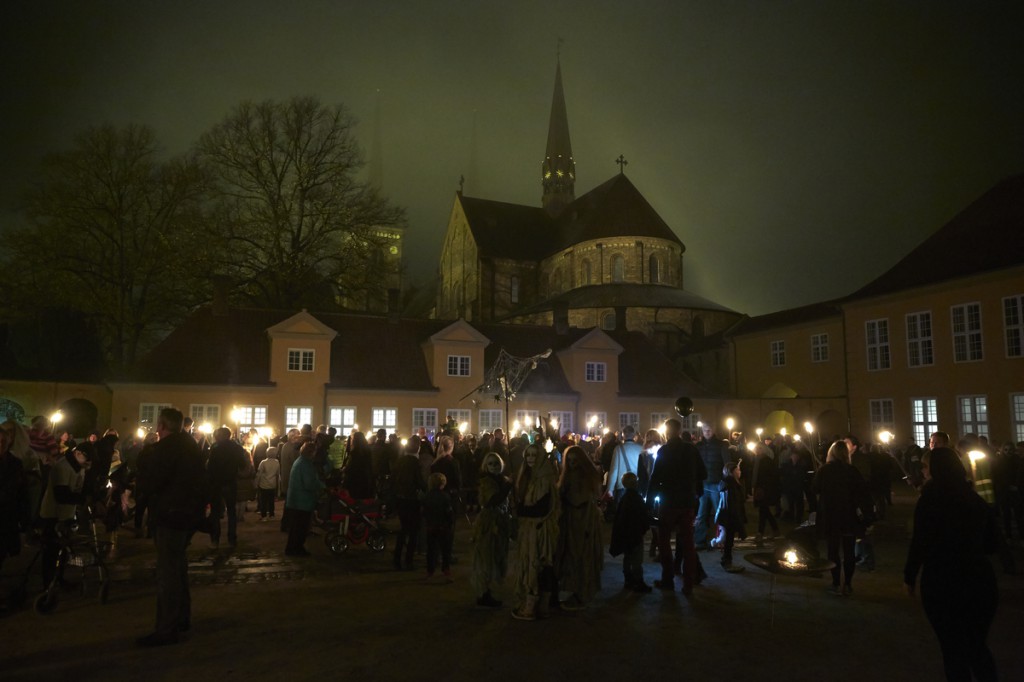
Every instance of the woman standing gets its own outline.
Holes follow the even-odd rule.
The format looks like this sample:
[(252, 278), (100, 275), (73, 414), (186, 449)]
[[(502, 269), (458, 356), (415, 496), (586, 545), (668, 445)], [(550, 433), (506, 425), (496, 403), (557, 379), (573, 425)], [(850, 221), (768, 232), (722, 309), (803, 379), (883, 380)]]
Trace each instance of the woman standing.
[(310, 552), (303, 546), (309, 531), (312, 515), (324, 484), (319, 477), (314, 463), (315, 445), (311, 442), (306, 442), (300, 450), (299, 457), (294, 464), (290, 475), (286, 503), (286, 509), (289, 522), (288, 538), (285, 553), (289, 556), (309, 556)]
[(771, 540), (778, 535), (779, 530), (777, 522), (771, 510), (772, 506), (778, 503), (780, 496), (780, 474), (778, 465), (771, 448), (763, 443), (758, 443), (755, 447), (755, 458), (753, 480), (753, 489), (754, 505), (758, 510), (759, 514), (756, 541), (759, 547), (763, 542), (763, 536), (766, 525), (770, 525), (772, 530)]
[(907, 593), (913, 596), (918, 573), (921, 569), (921, 599), (926, 615), (938, 638), (947, 680), (970, 680), (972, 675), (982, 681), (997, 680), (994, 658), (986, 645), (987, 635), (995, 614), (998, 598), (996, 576), (985, 554), (996, 551), (998, 532), (988, 504), (972, 490), (966, 479), (966, 473), (956, 453), (946, 447), (932, 450), (929, 464), (931, 480), (923, 486), (914, 514), (914, 530), (904, 572)]
[(557, 484), (557, 472), (554, 460), (538, 443), (525, 447), (523, 464), (520, 468), (516, 484), (517, 510), (517, 560), (515, 572), (515, 587), (518, 605), (512, 612), (512, 617), (523, 620), (535, 620), (539, 608), (543, 616), (552, 591), (556, 588), (554, 565), (559, 533), (559, 498)]
[(572, 594), (569, 599), (561, 604), (567, 610), (579, 610), (599, 591), (604, 549), (602, 534), (602, 518), (597, 502), (601, 495), (601, 474), (583, 450), (576, 445), (566, 449), (562, 472), (558, 487), (562, 505), (561, 521), (559, 534), (558, 569), (557, 573), (561, 587)]
[(473, 527), (472, 537), (474, 550), (473, 559), (472, 585), (476, 593), (478, 606), (500, 607), (502, 603), (491, 595), (492, 586), (502, 583), (507, 572), (510, 529), (510, 513), (508, 500), (512, 487), (511, 481), (503, 475), (504, 461), (494, 452), (485, 455), (480, 469), (479, 486), (479, 498), (480, 510)]
[[(831, 594), (849, 596), (852, 592), (852, 579), (856, 562), (855, 553), (856, 534), (859, 528), (858, 510), (859, 502), (866, 492), (864, 480), (860, 474), (849, 462), (849, 451), (844, 441), (836, 441), (828, 450), (826, 463), (817, 473), (812, 483), (812, 489), (819, 499), (816, 523), (819, 534), (825, 537), (827, 545), (827, 557), (833, 564)], [(842, 552), (842, 562), (840, 562), (840, 548)], [(844, 582), (840, 588), (841, 577)]]

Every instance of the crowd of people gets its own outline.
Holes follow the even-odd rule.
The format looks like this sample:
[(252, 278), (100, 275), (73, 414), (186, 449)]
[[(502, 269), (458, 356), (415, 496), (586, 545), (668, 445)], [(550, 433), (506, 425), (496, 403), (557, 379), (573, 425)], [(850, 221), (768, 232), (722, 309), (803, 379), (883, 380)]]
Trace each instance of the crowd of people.
[(155, 631), (138, 642), (146, 646), (172, 643), (191, 626), (186, 551), (196, 532), (208, 532), (212, 548), (219, 547), (224, 520), (228, 546), (237, 546), (239, 525), (253, 502), (260, 521), (281, 519), (286, 556), (307, 557), (305, 542), (325, 489), (343, 487), (354, 500), (383, 500), (398, 518), (392, 557), (395, 570), (412, 570), (418, 554), (425, 554), (425, 579), (451, 581), (457, 519), (471, 520), (472, 585), (478, 606), (497, 608), (509, 576), (514, 618), (534, 621), (555, 609), (582, 610), (600, 590), (605, 553), (622, 557), (623, 587), (642, 593), (653, 591), (642, 573), (645, 553), (661, 564), (660, 576), (652, 587), (671, 592), (678, 577), (687, 596), (706, 578), (699, 552), (719, 550), (726, 573), (743, 571), (733, 561), (735, 542), (747, 538), (747, 504), (756, 512), (755, 547), (774, 542), (782, 524), (813, 526), (832, 565), (831, 593), (852, 595), (854, 571), (874, 569), (873, 525), (885, 520), (894, 484), (902, 479), (921, 492), (904, 580), (913, 595), (921, 572), (921, 599), (939, 640), (951, 680), (966, 668), (985, 680), (995, 671), (984, 641), (997, 601), (995, 578), (985, 554), (999, 551), (1005, 570), (1013, 570), (1011, 554), (1005, 549), (1024, 512), (1020, 450), (1013, 443), (992, 449), (985, 438), (967, 435), (953, 448), (946, 433), (933, 433), (927, 450), (912, 443), (899, 451), (846, 434), (820, 449), (791, 436), (771, 435), (748, 442), (738, 433), (720, 439), (706, 423), (692, 436), (676, 418), (640, 436), (631, 426), (593, 438), (548, 431), (543, 425), (508, 440), (502, 430), (465, 437), (450, 419), (436, 436), (421, 429), (406, 440), (380, 429), (369, 438), (357, 430), (342, 438), (334, 428), (303, 426), (276, 438), (221, 427), (206, 435), (174, 408), (160, 412), (154, 432), (122, 438), (112, 430), (82, 439), (54, 435), (49, 420), (37, 416), (28, 428), (8, 420), (0, 431), (0, 561), (19, 552), (23, 540), (40, 546), (43, 583), (65, 579), (55, 573), (59, 535), (77, 518), (102, 528), (115, 556), (120, 528), (130, 520), (137, 536), (152, 537), (157, 547), (158, 610)]

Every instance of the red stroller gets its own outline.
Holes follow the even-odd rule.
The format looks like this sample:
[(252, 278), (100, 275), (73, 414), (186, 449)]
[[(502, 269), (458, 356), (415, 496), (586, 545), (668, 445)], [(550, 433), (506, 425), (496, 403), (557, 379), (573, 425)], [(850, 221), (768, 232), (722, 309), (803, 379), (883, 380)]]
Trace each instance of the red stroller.
[(316, 513), (318, 525), (326, 530), (324, 542), (333, 554), (342, 554), (352, 545), (365, 543), (372, 551), (379, 552), (385, 549), (387, 532), (380, 524), (382, 516), (380, 503), (376, 499), (357, 500), (351, 497), (344, 488), (329, 488), (326, 496)]

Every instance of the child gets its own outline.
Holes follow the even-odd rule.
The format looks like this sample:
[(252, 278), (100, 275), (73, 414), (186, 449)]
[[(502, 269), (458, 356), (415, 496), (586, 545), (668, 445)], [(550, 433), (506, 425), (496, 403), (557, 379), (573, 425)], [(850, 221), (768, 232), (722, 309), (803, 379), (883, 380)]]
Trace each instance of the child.
[(732, 554), (735, 537), (745, 538), (744, 524), (746, 520), (745, 509), (745, 493), (739, 481), (741, 477), (741, 470), (738, 462), (727, 462), (723, 468), (723, 480), (719, 483), (720, 493), (720, 501), (716, 516), (715, 522), (723, 528), (725, 532), (724, 549), (721, 564), (726, 571), (732, 573), (739, 573), (745, 569), (741, 566), (734, 566), (732, 562)]
[(648, 593), (653, 590), (644, 580), (643, 575), (644, 537), (652, 522), (648, 514), (645, 502), (637, 489), (639, 479), (635, 473), (629, 472), (622, 476), (621, 483), (625, 489), (615, 513), (609, 551), (613, 557), (623, 553), (624, 587), (640, 593)]
[(447, 480), (446, 475), (439, 473), (432, 473), (428, 480), (428, 491), (423, 501), (423, 517), (426, 529), (427, 543), (427, 580), (432, 579), (436, 567), (438, 550), (441, 554), (441, 568), (446, 581), (451, 582), (450, 566), (452, 545), (451, 532), (454, 520), (454, 513), (450, 496), (445, 491)]

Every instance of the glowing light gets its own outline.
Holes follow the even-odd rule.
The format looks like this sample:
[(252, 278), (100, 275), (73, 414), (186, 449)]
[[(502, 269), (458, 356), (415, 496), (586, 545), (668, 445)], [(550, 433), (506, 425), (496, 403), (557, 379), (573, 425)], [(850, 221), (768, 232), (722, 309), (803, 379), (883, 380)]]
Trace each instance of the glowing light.
[(968, 452), (968, 456), (971, 462), (973, 463), (977, 461), (986, 457), (986, 455), (984, 452), (977, 450), (973, 450)]
[(234, 406), (230, 412), (231, 421), (235, 422), (236, 424), (240, 423), (242, 415), (242, 410)]
[(539, 429), (541, 422), (539, 416), (535, 418), (535, 428), (537, 428)]
[(780, 433), (784, 438), (787, 434), (787, 429), (784, 427), (783, 426), (780, 430)]
[(786, 563), (791, 564), (796, 564), (798, 560), (798, 554), (793, 550), (787, 550), (784, 555)]
[(353, 431), (358, 431), (359, 429), (359, 427), (357, 423), (353, 423), (352, 430)]
[(557, 418), (552, 418), (549, 423), (552, 430), (558, 430), (559, 422)]
[(755, 442), (751, 441), (747, 442), (746, 447), (749, 451), (753, 452), (754, 451), (756, 446)]
[(696, 425), (698, 429), (704, 428), (703, 427), (703, 422), (698, 420)]
[(596, 426), (597, 420), (597, 416), (592, 416), (588, 422), (588, 424), (589, 428), (593, 428)]
[(521, 430), (521, 425), (519, 421), (518, 420), (514, 420), (512, 428), (513, 433), (515, 434), (520, 432)]
[(458, 425), (458, 429), (460, 433), (460, 434), (464, 434), (468, 428), (468, 424), (467, 422), (463, 422)]
[(606, 427), (603, 430), (603, 434), (607, 435), (609, 433), (610, 429)]
[(553, 441), (549, 438), (544, 444), (544, 448), (547, 453), (551, 453), (554, 449), (554, 445)]
[(146, 435), (146, 431), (142, 428), (141, 427), (137, 429), (136, 434), (137, 438), (142, 439), (144, 439)]
[(893, 434), (889, 431), (883, 431), (879, 433), (879, 439), (883, 444), (888, 445), (893, 438)]
[(61, 421), (62, 421), (64, 415), (61, 410), (58, 410), (50, 416), (50, 420), (53, 425), (55, 425)]
[(402, 438), (400, 442), (401, 442), (401, 446), (404, 448), (407, 445), (408, 441), (407, 439), (403, 438)]
[(809, 421), (805, 421), (803, 426), (807, 434), (811, 435), (814, 431), (814, 427), (813, 424)]
[(663, 437), (666, 435), (667, 427), (666, 423), (662, 423), (658, 428), (657, 430), (659, 434)]
[(729, 432), (731, 433), (735, 425), (735, 421), (732, 417), (728, 417), (726, 421), (726, 426)]
[(793, 440), (797, 442), (801, 441), (801, 436), (798, 434), (794, 434), (793, 436)]
[(755, 432), (759, 439), (762, 435), (764, 430), (763, 429), (763, 428), (758, 427), (755, 431)]
[(199, 426), (198, 429), (201, 433), (206, 434), (210, 434), (213, 430), (213, 426), (209, 422), (205, 422)]

